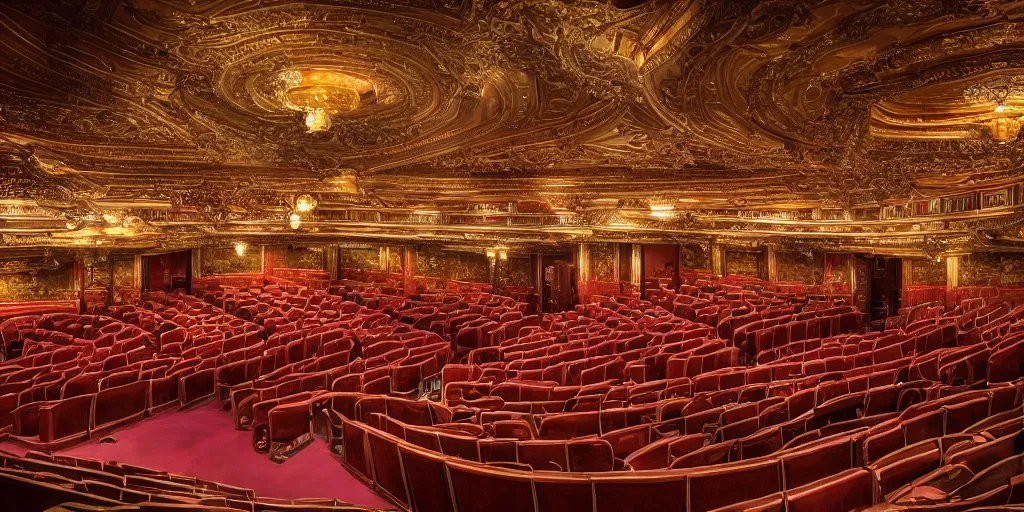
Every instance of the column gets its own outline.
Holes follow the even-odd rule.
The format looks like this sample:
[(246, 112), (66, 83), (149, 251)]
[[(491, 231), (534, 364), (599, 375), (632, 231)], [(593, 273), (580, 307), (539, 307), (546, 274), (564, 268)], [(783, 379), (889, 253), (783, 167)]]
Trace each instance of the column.
[(621, 278), (620, 273), (620, 252), (619, 248), (621, 244), (615, 242), (613, 253), (614, 257), (613, 276), (613, 281), (618, 288)]
[(416, 286), (414, 278), (414, 271), (415, 251), (414, 247), (406, 246), (403, 249), (403, 266), (402, 270), (404, 295), (408, 297), (416, 294)]
[(264, 275), (267, 271), (266, 252), (266, 248), (263, 244), (260, 247), (260, 273)]
[(947, 283), (946, 285), (947, 291), (952, 291), (959, 287), (959, 266), (960, 256), (948, 256), (945, 258), (946, 264)]
[(132, 286), (134, 291), (139, 293), (140, 298), (141, 297), (143, 285), (143, 270), (142, 255), (136, 254), (133, 261), (133, 282)]
[(632, 244), (631, 261), (630, 281), (633, 286), (634, 292), (639, 291), (643, 280), (643, 257), (642, 246), (639, 244)]
[(901, 296), (903, 299), (904, 303), (906, 303), (910, 286), (913, 286), (913, 260), (909, 258), (903, 258), (901, 261)]
[(73, 273), (75, 279), (77, 290), (80, 314), (86, 314), (86, 293), (85, 289), (86, 285), (86, 280), (84, 259), (81, 254), (75, 254)]
[(778, 282), (778, 274), (776, 254), (776, 250), (774, 245), (767, 245), (765, 249), (767, 280), (772, 283)]
[(338, 245), (332, 244), (324, 248), (326, 270), (328, 271), (329, 279), (334, 280), (339, 279), (338, 274), (338, 262), (340, 257), (339, 253), (340, 249)]
[(109, 274), (109, 278), (107, 298), (106, 303), (108, 307), (113, 305), (114, 299), (114, 295), (116, 290), (115, 283), (115, 278), (116, 260), (112, 254), (108, 256)]
[(379, 252), (378, 265), (381, 272), (388, 273), (392, 270), (389, 267), (389, 256), (390, 248), (387, 246), (380, 246), (379, 248)]
[(192, 277), (203, 277), (202, 270), (202, 248), (197, 248), (192, 250)]
[(712, 272), (718, 276), (725, 276), (725, 260), (723, 247), (717, 243), (712, 244)]

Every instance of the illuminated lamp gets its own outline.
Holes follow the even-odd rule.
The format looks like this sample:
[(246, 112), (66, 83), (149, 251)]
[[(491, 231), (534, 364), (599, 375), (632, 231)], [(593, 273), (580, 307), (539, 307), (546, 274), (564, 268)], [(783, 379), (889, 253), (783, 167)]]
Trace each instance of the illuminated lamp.
[(486, 257), (491, 260), (495, 260), (496, 255), (495, 251), (492, 249), (487, 249), (486, 252)]
[(1001, 113), (1005, 112), (1006, 108), (1002, 103), (1000, 103), (995, 107), (994, 111), (997, 113)]
[(499, 258), (504, 261), (508, 259), (508, 256), (507, 251), (503, 250), (502, 249), (499, 253)]
[(298, 229), (301, 225), (301, 216), (297, 213), (292, 213), (289, 218), (289, 226), (293, 229)]
[(245, 255), (247, 249), (247, 245), (243, 242), (239, 242), (234, 245), (234, 250), (236, 254), (241, 257)]

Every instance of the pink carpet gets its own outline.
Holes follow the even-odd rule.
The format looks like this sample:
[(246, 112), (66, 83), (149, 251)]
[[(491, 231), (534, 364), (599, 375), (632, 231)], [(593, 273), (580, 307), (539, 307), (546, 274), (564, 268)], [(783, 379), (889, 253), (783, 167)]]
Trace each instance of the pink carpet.
[[(334, 498), (366, 507), (392, 509), (396, 507), (375, 493), (350, 473), (331, 455), (326, 443), (318, 439), (281, 465), (272, 462), (267, 455), (258, 453), (251, 446), (251, 432), (235, 430), (230, 414), (220, 409), (220, 403), (214, 402), (185, 411), (166, 412), (111, 434), (117, 443), (101, 443), (95, 439), (57, 453), (106, 461), (116, 461), (251, 489), (259, 496), (285, 499), (308, 498)], [(0, 448), (16, 453), (25, 453), (25, 447), (4, 442)]]

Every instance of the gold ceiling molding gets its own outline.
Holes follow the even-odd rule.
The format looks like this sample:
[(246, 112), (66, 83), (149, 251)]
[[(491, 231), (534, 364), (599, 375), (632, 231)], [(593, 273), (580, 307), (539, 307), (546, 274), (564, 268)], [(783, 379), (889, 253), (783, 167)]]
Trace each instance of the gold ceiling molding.
[[(1017, 244), (1024, 201), (1024, 146), (1020, 141), (1024, 95), (1024, 2), (973, 0), (803, 0), (739, 2), (732, 0), (650, 0), (625, 10), (605, 1), (497, 1), (361, 0), (345, 3), (152, 0), (107, 3), (15, 0), (0, 5), (0, 74), (0, 231), (4, 245), (156, 247), (195, 246), (210, 238), (432, 241), (515, 244), (581, 241), (789, 238), (798, 243), (912, 249), (927, 236), (959, 251)], [(315, 199), (316, 207), (291, 222), (301, 195)]]

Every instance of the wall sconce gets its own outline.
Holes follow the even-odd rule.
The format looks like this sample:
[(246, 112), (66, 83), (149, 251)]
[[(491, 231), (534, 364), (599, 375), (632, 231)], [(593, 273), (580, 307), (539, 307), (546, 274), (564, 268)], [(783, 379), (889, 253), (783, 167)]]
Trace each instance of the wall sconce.
[(496, 254), (494, 249), (487, 249), (486, 252), (486, 257), (492, 261), (496, 258)]
[(234, 245), (234, 250), (237, 256), (241, 257), (245, 255), (247, 248), (247, 244), (243, 242), (239, 242)]
[(504, 261), (508, 259), (508, 255), (506, 250), (501, 250), (499, 253), (499, 258)]
[(300, 215), (297, 213), (292, 213), (289, 218), (289, 226), (294, 230), (298, 230), (301, 225), (302, 220)]

